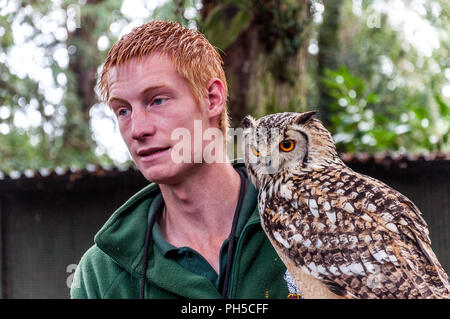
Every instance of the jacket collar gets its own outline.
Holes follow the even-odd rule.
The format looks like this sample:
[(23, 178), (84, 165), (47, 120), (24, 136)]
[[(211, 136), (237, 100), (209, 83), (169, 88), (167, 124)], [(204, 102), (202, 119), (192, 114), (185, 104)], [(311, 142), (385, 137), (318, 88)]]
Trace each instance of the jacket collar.
[[(149, 211), (154, 199), (159, 197), (160, 191), (158, 184), (151, 183), (133, 196), (112, 215), (94, 238), (96, 245), (116, 262), (120, 266), (135, 277), (140, 278), (145, 235), (149, 219)], [(189, 288), (201, 287), (201, 289), (183, 289), (183, 293), (190, 294), (189, 298), (202, 298), (207, 296), (197, 295), (209, 291), (208, 296), (215, 292), (220, 299), (220, 294), (214, 286), (206, 277), (195, 275), (183, 268), (173, 260), (165, 258), (155, 245), (151, 245), (149, 252), (149, 260), (147, 272), (147, 279), (154, 284), (176, 294), (180, 294), (179, 281), (184, 281)], [(257, 191), (248, 179), (248, 185), (241, 212), (247, 212), (251, 210), (249, 218), (240, 219), (238, 226), (242, 230), (246, 225), (259, 223), (259, 215), (256, 203), (257, 199)], [(243, 164), (234, 163), (234, 167), (242, 170), (246, 173)]]

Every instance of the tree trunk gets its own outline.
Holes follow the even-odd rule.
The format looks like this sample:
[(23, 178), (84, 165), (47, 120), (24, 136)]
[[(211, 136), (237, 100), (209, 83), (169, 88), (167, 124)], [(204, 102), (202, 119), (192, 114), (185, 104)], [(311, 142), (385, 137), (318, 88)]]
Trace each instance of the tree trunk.
[(97, 68), (102, 62), (102, 55), (97, 47), (97, 36), (94, 31), (96, 27), (98, 17), (96, 16), (97, 12), (93, 8), (102, 2), (98, 0), (87, 0), (85, 4), (80, 8), (80, 24), (73, 32), (68, 34), (67, 47), (76, 47), (75, 52), (69, 55), (68, 88), (64, 102), (67, 109), (66, 124), (64, 130), (64, 141), (63, 149), (76, 149), (79, 151), (89, 153), (93, 151), (94, 143), (91, 135), (90, 124), (90, 116), (89, 112), (91, 108), (97, 101), (96, 93), (95, 92)]
[[(305, 83), (307, 50), (309, 39), (310, 9), (310, 0), (291, 1), (287, 0), (272, 0), (270, 1), (247, 1), (247, 6), (239, 7), (230, 1), (226, 4), (227, 8), (223, 8), (225, 23), (230, 23), (243, 10), (248, 10), (250, 19), (243, 29), (236, 28), (240, 32), (235, 41), (226, 47), (219, 47), (223, 52), (224, 65), (229, 87), (229, 99), (228, 105), (232, 127), (238, 127), (243, 117), (250, 113), (258, 117), (274, 112), (293, 111), (303, 112), (306, 108), (306, 87)], [(210, 14), (216, 10), (218, 5), (223, 5), (223, 1), (211, 0), (204, 0), (202, 12), (202, 21), (206, 20)], [(219, 43), (219, 39), (209, 38), (212, 44)], [(207, 35), (212, 33), (207, 30), (203, 30)]]
[(322, 78), (326, 69), (330, 69), (333, 70), (338, 68), (338, 55), (336, 51), (339, 47), (339, 38), (338, 40), (340, 14), (342, 5), (342, 1), (328, 0), (324, 2), (325, 8), (323, 22), (320, 29), (318, 43), (319, 41), (318, 68), (317, 73), (319, 78), (317, 82), (318, 86), (319, 102), (318, 100), (319, 113), (322, 120), (326, 127), (330, 122), (330, 107), (334, 100), (329, 94), (326, 86), (322, 82)]

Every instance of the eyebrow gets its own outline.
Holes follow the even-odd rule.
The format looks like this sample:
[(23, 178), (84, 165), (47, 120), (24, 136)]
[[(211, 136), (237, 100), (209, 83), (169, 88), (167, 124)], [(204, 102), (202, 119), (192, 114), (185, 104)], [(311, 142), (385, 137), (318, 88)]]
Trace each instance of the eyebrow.
[[(147, 88), (143, 90), (139, 93), (139, 96), (143, 96), (147, 94), (152, 91), (160, 89), (166, 87), (165, 85), (155, 85), (157, 86), (152, 86)], [(110, 97), (106, 104), (110, 105), (111, 102), (115, 101), (119, 101), (119, 102), (128, 104), (128, 102), (122, 98), (116, 97), (112, 96), (114, 97)]]
[(110, 107), (111, 106), (111, 102), (116, 101), (126, 104), (127, 104), (129, 103), (125, 100), (118, 97), (112, 97), (108, 99), (107, 103)]
[(140, 92), (139, 95), (142, 96), (147, 94), (152, 91), (160, 89), (166, 87), (166, 85), (158, 85), (156, 86), (152, 86), (145, 89)]

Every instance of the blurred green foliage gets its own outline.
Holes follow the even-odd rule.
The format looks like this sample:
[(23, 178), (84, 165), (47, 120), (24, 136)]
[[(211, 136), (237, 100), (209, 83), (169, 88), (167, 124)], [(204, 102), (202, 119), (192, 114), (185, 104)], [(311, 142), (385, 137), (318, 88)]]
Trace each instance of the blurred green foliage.
[[(303, 111), (306, 103), (310, 109), (318, 109), (335, 139), (340, 152), (374, 152), (394, 151), (409, 152), (450, 151), (450, 57), (450, 2), (446, 0), (415, 1), (401, 0), (394, 2), (403, 5), (410, 16), (415, 15), (424, 28), (434, 30), (439, 43), (425, 54), (412, 43), (406, 23), (394, 25), (388, 9), (394, 3), (386, 0), (313, 0), (309, 1), (277, 0), (264, 1), (248, 0), (178, 0), (166, 1), (155, 7), (154, 2), (135, 0), (148, 9), (148, 17), (134, 18), (123, 13), (123, 0), (73, 0), (51, 1), (0, 0), (0, 171), (34, 169), (60, 166), (81, 168), (90, 163), (110, 165), (116, 163), (99, 143), (91, 127), (92, 110), (98, 106), (95, 94), (96, 75), (109, 48), (125, 31), (138, 24), (154, 19), (168, 19), (202, 31), (223, 55), (228, 74), (231, 95), (229, 101), (234, 120), (248, 111), (259, 117), (268, 112)], [(28, 48), (23, 62), (38, 64), (44, 74), (21, 73), (13, 69), (10, 62), (18, 53), (17, 47)], [(35, 117), (28, 126), (17, 125), (19, 117)], [(305, 3), (312, 4), (308, 14), (301, 15)], [(427, 36), (415, 40), (415, 44), (426, 40)], [(30, 42), (36, 45), (31, 50), (26, 46)], [(299, 94), (292, 94), (292, 88), (298, 89)], [(320, 92), (326, 92), (326, 100)]]
[(433, 97), (438, 106), (434, 114), (431, 108), (427, 107), (425, 98), (419, 94), (394, 105), (387, 104), (378, 93), (369, 90), (361, 77), (351, 74), (345, 66), (341, 66), (337, 71), (326, 70), (326, 76), (322, 79), (334, 101), (331, 107), (330, 130), (334, 132), (334, 139), (339, 150), (343, 152), (367, 152), (371, 153), (389, 150), (396, 151), (406, 150), (419, 152), (428, 150), (437, 151), (448, 151), (448, 137), (450, 133), (450, 108), (436, 92)]
[[(338, 51), (332, 56), (340, 67), (324, 70), (316, 80), (318, 85), (324, 85), (331, 98), (328, 128), (333, 134), (340, 152), (367, 152), (371, 153), (389, 151), (411, 152), (450, 151), (450, 125), (449, 110), (450, 98), (443, 96), (443, 87), (450, 85), (450, 44), (448, 40), (450, 27), (450, 2), (435, 0), (426, 2), (416, 7), (405, 1), (403, 3), (410, 17), (415, 17), (415, 23), (429, 28), (429, 33), (419, 39), (423, 41), (436, 36), (439, 42), (435, 48), (427, 51), (425, 45), (417, 39), (414, 44), (406, 34), (413, 31), (404, 28), (407, 20), (395, 25), (386, 10), (375, 11), (372, 1), (343, 1), (338, 34), (339, 42)], [(357, 3), (361, 4), (358, 15), (354, 7)], [(416, 30), (416, 37), (419, 37), (420, 30)], [(416, 27), (410, 23), (409, 28)], [(434, 44), (429, 40), (428, 45)]]
[[(50, 1), (34, 1), (8, 0), (0, 3), (0, 86), (0, 170), (7, 171), (59, 166), (80, 168), (85, 167), (88, 162), (109, 165), (114, 163), (109, 157), (96, 151), (97, 146), (90, 127), (90, 109), (96, 101), (94, 91), (96, 71), (102, 62), (106, 53), (99, 50), (97, 42), (101, 36), (107, 36), (111, 43), (118, 39), (110, 30), (110, 25), (118, 20), (123, 23), (128, 20), (119, 13), (122, 0), (91, 0), (81, 5), (78, 0)], [(9, 59), (14, 59), (14, 52), (24, 54), (24, 65), (31, 65), (30, 70), (15, 71)]]
[(221, 50), (226, 50), (249, 25), (251, 17), (251, 8), (246, 1), (237, 1), (224, 1), (216, 6), (207, 16), (202, 22), (201, 27), (205, 35), (211, 43), (213, 45)]

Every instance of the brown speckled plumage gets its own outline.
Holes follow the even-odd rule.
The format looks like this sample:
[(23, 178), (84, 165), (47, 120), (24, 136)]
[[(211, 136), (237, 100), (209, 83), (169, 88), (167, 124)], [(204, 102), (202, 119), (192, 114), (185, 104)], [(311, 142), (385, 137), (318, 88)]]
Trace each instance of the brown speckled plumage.
[[(406, 197), (380, 181), (353, 171), (339, 159), (331, 136), (321, 123), (309, 113), (285, 113), (269, 115), (257, 121), (249, 117), (244, 121), (245, 157), (246, 165), (252, 181), (259, 190), (258, 202), (262, 225), (271, 242), (293, 276), (298, 288), (309, 298), (450, 298), (450, 287), (447, 276), (432, 250), (427, 225), (417, 207)], [(289, 152), (283, 152), (277, 149), (280, 142), (287, 139), (295, 141), (295, 149)], [(275, 128), (279, 129), (279, 135), (269, 137), (263, 132)], [(250, 144), (256, 147), (260, 153), (257, 157), (249, 151)], [(268, 170), (268, 164), (275, 161), (274, 156), (278, 156), (276, 165)]]

